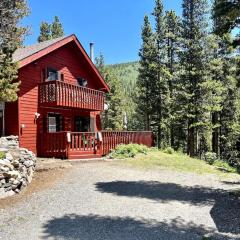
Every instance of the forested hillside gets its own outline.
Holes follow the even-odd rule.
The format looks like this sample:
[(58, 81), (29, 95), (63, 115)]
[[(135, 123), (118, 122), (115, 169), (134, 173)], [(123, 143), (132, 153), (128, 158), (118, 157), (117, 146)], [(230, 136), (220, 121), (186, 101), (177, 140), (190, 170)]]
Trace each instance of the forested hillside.
[(119, 63), (121, 64), (108, 65), (107, 67), (115, 73), (117, 77), (123, 84), (126, 93), (127, 92), (132, 91), (136, 85), (138, 74), (139, 63), (136, 61), (137, 62)]
[[(112, 88), (115, 92), (109, 99), (109, 106), (114, 106), (109, 112), (113, 121), (118, 120), (118, 125), (123, 129), (134, 130), (138, 129), (153, 131), (156, 145), (161, 149), (171, 148), (205, 160), (209, 157), (214, 159), (219, 158), (229, 162), (240, 170), (240, 91), (239, 76), (240, 72), (239, 65), (240, 59), (239, 54), (240, 42), (238, 37), (234, 37), (231, 33), (233, 29), (239, 30), (239, 11), (235, 12), (235, 8), (239, 9), (240, 1), (230, 2), (226, 9), (225, 1), (215, 0), (209, 7), (209, 0), (182, 0), (182, 16), (178, 16), (174, 10), (166, 11), (161, 0), (156, 0), (152, 15), (146, 15), (143, 22), (141, 35), (142, 43), (138, 53), (140, 57), (139, 62), (112, 65), (105, 68), (110, 72), (105, 77), (114, 76), (118, 81), (118, 91), (113, 83)], [(113, 114), (115, 107), (123, 115)], [(231, 19), (231, 23), (227, 19)], [(110, 103), (114, 100), (114, 104)]]

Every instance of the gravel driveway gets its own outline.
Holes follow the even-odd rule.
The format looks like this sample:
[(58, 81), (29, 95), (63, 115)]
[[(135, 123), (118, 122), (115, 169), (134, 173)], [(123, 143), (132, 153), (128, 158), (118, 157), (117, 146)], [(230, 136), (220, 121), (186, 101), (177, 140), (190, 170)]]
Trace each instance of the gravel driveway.
[(236, 188), (238, 184), (221, 183), (212, 176), (201, 176), (164, 170), (141, 170), (125, 167), (116, 162), (76, 163), (71, 170), (50, 189), (38, 192), (32, 195), (26, 200), (17, 204), (13, 208), (2, 209), (0, 204), (0, 239), (13, 240), (55, 239), (108, 240), (191, 240), (201, 240), (203, 236), (212, 236), (212, 239), (240, 239), (240, 201), (236, 198), (230, 197), (226, 190)]

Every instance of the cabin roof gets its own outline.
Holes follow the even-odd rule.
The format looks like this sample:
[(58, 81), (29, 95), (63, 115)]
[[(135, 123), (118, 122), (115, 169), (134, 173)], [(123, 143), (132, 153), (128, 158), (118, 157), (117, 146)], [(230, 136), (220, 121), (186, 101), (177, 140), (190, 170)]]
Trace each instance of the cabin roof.
[(61, 37), (59, 38), (53, 39), (39, 43), (21, 48), (17, 49), (13, 55), (13, 60), (14, 62), (18, 62), (40, 51), (52, 45), (57, 42), (61, 41), (63, 39), (67, 37)]
[(19, 68), (21, 68), (35, 61), (40, 58), (61, 47), (71, 42), (75, 42), (75, 43), (89, 64), (90, 64), (91, 68), (97, 76), (102, 83), (104, 87), (103, 89), (108, 92), (110, 91), (109, 87), (90, 58), (77, 38), (74, 34), (73, 35), (61, 37), (59, 38), (53, 39), (39, 43), (30, 46), (26, 46), (22, 48), (16, 50), (14, 54), (13, 55), (13, 61), (19, 63)]

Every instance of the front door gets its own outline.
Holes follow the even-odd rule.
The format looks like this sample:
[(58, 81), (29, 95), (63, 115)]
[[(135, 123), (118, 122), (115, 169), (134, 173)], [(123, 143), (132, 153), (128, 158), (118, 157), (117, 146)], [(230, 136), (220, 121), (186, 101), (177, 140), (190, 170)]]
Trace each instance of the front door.
[(76, 116), (74, 120), (74, 131), (77, 132), (90, 132), (90, 117), (88, 117)]

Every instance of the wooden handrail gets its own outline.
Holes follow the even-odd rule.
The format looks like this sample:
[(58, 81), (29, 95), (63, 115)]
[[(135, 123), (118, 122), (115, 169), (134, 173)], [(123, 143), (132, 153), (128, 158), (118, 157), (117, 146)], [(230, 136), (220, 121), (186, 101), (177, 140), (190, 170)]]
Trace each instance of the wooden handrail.
[(96, 110), (103, 111), (104, 109), (105, 93), (97, 90), (79, 86), (59, 81), (50, 81), (44, 82), (39, 84), (39, 103), (42, 105), (53, 105), (60, 106), (73, 107), (92, 110)]

